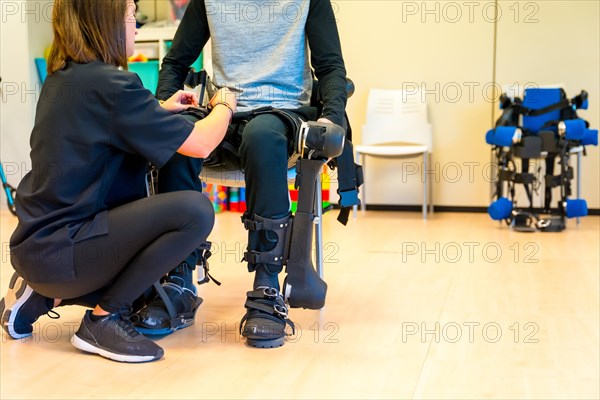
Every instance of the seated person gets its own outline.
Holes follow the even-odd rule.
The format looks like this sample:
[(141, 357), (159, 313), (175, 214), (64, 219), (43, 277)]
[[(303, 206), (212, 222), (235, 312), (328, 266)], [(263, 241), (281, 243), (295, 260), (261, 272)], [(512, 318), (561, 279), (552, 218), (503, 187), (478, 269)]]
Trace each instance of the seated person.
[[(233, 4), (192, 0), (178, 28), (171, 49), (163, 61), (157, 92), (158, 99), (166, 99), (182, 87), (190, 66), (198, 57), (208, 40), (212, 39), (213, 83), (218, 87), (229, 87), (238, 93), (239, 107), (229, 131), (237, 136), (242, 167), (245, 174), (247, 211), (244, 215), (244, 226), (249, 228), (247, 253), (244, 257), (249, 271), (254, 273), (253, 293), (263, 293), (264, 289), (275, 295), (246, 302), (247, 313), (244, 318), (242, 333), (250, 346), (265, 348), (283, 346), (287, 319), (282, 317), (285, 313), (272, 313), (274, 306), (285, 308), (280, 290), (279, 275), (283, 267), (283, 259), (264, 261), (267, 254), (278, 246), (278, 235), (274, 230), (254, 229), (262, 220), (272, 220), (284, 226), (291, 217), (287, 178), (288, 158), (291, 152), (294, 133), (279, 115), (272, 113), (255, 114), (256, 110), (266, 107), (285, 109), (307, 120), (316, 120), (344, 125), (346, 99), (346, 73), (333, 11), (329, 0), (297, 0), (283, 4), (263, 4), (243, 1)], [(159, 172), (166, 186), (158, 190), (163, 193), (181, 190), (202, 190), (198, 176), (202, 166), (202, 160), (176, 155)], [(168, 275), (166, 290), (181, 314), (189, 314), (194, 304), (195, 290), (191, 273), (198, 257), (194, 252)], [(147, 334), (170, 332), (168, 317), (162, 300), (158, 297), (139, 313), (137, 327)], [(324, 105), (321, 116), (310, 104), (313, 80), (309, 63), (309, 47), (312, 67), (319, 82), (321, 97)], [(189, 290), (168, 290), (176, 283)], [(249, 9), (254, 10), (251, 16), (246, 14)]]

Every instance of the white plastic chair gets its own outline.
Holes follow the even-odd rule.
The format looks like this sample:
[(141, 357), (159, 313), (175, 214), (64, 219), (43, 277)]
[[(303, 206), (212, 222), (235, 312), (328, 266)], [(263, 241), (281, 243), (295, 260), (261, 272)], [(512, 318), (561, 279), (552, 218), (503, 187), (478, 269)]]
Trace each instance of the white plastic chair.
[[(427, 178), (427, 172), (432, 150), (432, 125), (428, 122), (427, 107), (421, 92), (416, 93), (396, 90), (371, 89), (368, 96), (366, 122), (362, 128), (362, 143), (354, 147), (357, 161), (359, 158), (364, 171), (366, 167), (366, 156), (395, 159), (422, 156), (423, 162), (423, 201), (422, 205), (423, 219), (427, 218), (427, 207), (429, 203), (429, 211), (433, 213), (433, 206), (430, 201), (431, 197), (430, 183)], [(366, 210), (366, 181), (362, 187), (361, 207), (362, 211)], [(356, 213), (356, 205), (353, 209)]]

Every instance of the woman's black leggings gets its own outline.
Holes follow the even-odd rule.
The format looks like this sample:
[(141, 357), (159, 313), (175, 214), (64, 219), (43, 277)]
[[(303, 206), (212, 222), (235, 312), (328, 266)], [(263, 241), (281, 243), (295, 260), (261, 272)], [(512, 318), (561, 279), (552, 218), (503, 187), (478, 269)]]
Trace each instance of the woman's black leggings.
[(76, 244), (74, 249), (75, 281), (66, 283), (38, 284), (31, 285), (34, 290), (47, 297), (65, 299), (67, 304), (89, 304), (91, 298), (96, 297), (98, 305), (106, 311), (115, 312), (130, 308), (134, 300), (206, 240), (214, 225), (214, 212), (210, 200), (202, 194), (194, 191), (181, 191), (156, 195), (117, 207), (108, 212), (109, 234), (92, 238)]

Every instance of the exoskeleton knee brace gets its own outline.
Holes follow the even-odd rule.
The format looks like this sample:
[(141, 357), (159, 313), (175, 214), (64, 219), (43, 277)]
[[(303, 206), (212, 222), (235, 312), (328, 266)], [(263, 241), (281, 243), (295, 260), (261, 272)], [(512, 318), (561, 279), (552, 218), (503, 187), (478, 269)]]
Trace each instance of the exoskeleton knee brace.
[[(245, 228), (249, 231), (268, 231), (273, 232), (277, 238), (272, 240), (273, 246), (270, 250), (260, 251), (256, 249), (252, 249), (250, 243), (248, 249), (244, 254), (243, 261), (248, 261), (250, 272), (255, 271), (257, 264), (273, 265), (282, 267), (288, 258), (290, 236), (293, 219), (290, 213), (284, 217), (275, 219), (263, 217), (255, 214), (249, 217), (245, 212), (241, 218)], [(272, 273), (276, 273), (280, 271), (269, 271)]]

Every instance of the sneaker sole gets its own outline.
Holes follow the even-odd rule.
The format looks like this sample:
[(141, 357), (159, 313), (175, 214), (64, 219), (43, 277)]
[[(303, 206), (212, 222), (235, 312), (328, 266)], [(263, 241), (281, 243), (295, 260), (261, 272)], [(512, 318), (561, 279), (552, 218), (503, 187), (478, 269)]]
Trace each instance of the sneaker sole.
[(86, 341), (75, 334), (72, 338), (71, 341), (74, 347), (78, 348), (80, 350), (90, 353), (97, 354), (101, 356), (114, 361), (130, 363), (140, 363), (152, 361), (160, 359), (165, 354), (161, 351), (158, 356), (139, 356), (127, 355), (116, 353), (111, 352), (107, 350), (96, 346)]
[[(191, 313), (187, 313), (181, 314), (176, 317), (181, 320), (181, 324), (175, 327), (152, 329), (154, 328), (148, 328), (143, 326), (139, 326), (134, 323), (134, 328), (140, 333), (147, 336), (163, 336), (171, 334), (178, 330), (186, 328), (194, 324), (195, 322), (195, 316), (200, 306), (203, 302), (203, 298), (197, 297), (195, 306)], [(186, 318), (186, 314), (188, 315)]]
[(147, 328), (139, 326), (133, 325), (138, 332), (147, 336), (162, 336), (171, 334), (178, 330), (183, 329), (190, 326), (194, 324), (195, 320), (194, 318), (190, 319), (185, 319), (181, 324), (174, 328), (161, 328), (157, 329)]
[(20, 276), (15, 273), (12, 277), (9, 284), (9, 289), (5, 297), (1, 300), (0, 305), (1, 324), (3, 328), (12, 339), (19, 339), (31, 336), (32, 332), (24, 333), (19, 333), (14, 330), (14, 322), (19, 310), (25, 303), (33, 293), (33, 291)]
[(279, 338), (266, 340), (246, 339), (247, 345), (251, 347), (260, 348), (275, 348), (283, 346), (284, 342), (284, 337)]

